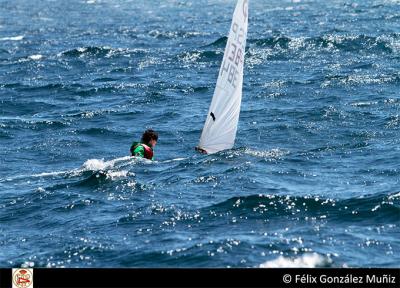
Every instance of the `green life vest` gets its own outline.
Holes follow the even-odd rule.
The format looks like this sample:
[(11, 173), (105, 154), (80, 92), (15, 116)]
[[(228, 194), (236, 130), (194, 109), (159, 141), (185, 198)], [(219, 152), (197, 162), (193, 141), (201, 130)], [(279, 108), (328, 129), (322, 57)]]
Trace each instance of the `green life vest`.
[[(152, 148), (148, 145), (144, 144), (145, 143), (134, 142), (131, 147), (130, 150), (132, 156), (138, 156), (143, 157), (150, 160), (153, 160), (154, 153)], [(143, 155), (139, 152), (138, 148), (142, 148), (143, 150)]]

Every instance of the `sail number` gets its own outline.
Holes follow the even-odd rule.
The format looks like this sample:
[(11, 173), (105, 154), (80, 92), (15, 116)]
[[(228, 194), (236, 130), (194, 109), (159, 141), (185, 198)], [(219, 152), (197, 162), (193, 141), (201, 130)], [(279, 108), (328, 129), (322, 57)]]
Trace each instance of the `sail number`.
[(234, 34), (234, 38), (233, 36), (234, 41), (228, 42), (228, 50), (227, 56), (224, 60), (221, 71), (221, 76), (228, 72), (228, 82), (236, 89), (239, 70), (239, 64), (243, 64), (243, 41), (245, 38), (245, 34), (243, 28), (240, 28), (237, 23), (233, 23), (232, 27), (232, 31)]

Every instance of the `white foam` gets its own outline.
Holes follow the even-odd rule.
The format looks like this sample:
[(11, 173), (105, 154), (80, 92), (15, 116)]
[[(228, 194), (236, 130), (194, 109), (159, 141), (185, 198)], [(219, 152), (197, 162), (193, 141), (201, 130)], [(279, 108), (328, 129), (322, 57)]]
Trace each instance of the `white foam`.
[(387, 198), (390, 200), (394, 200), (398, 198), (400, 198), (400, 191), (399, 193), (392, 195), (391, 195)]
[(176, 162), (181, 161), (188, 159), (189, 158), (174, 158), (174, 159), (162, 161), (162, 163), (164, 163), (175, 162), (176, 160)]
[(26, 261), (20, 265), (22, 266), (20, 267), (25, 268), (33, 268), (35, 265), (36, 264), (32, 261)]
[[(66, 174), (70, 172), (71, 171), (55, 171), (53, 172), (45, 172), (37, 174), (34, 174), (30, 176), (32, 177), (43, 177), (56, 176)], [(27, 176), (21, 175), (21, 177), (25, 178)]]
[(12, 177), (4, 179), (0, 179), (0, 183), (3, 182), (8, 182), (12, 181), (19, 180), (23, 179), (24, 180), (28, 177), (32, 177), (36, 178), (56, 176), (60, 175), (64, 175), (68, 173), (72, 173), (75, 172), (75, 174), (77, 170), (72, 170), (74, 171), (63, 171), (45, 172), (37, 174), (28, 175), (19, 175)]
[(47, 191), (42, 187), (38, 187), (36, 190), (36, 192), (43, 193)]
[(317, 253), (308, 253), (296, 258), (291, 258), (280, 256), (276, 259), (268, 261), (260, 265), (260, 268), (308, 268), (325, 267), (329, 266), (332, 262), (331, 258), (321, 255)]
[[(100, 171), (109, 170), (114, 168), (115, 164), (119, 162), (123, 162), (129, 160), (131, 161), (126, 163), (126, 166), (133, 162), (140, 162), (148, 164), (154, 163), (155, 162), (147, 159), (129, 156), (125, 156), (108, 161), (104, 161), (104, 159), (89, 159), (78, 169), (63, 171), (43, 172), (43, 173), (28, 175), (19, 175), (12, 177), (4, 179), (0, 179), (0, 183), (4, 182), (8, 182), (16, 180), (25, 179), (28, 177), (40, 178), (43, 177), (66, 176), (78, 176), (82, 174), (82, 172), (89, 171)], [(128, 171), (121, 170), (123, 171), (111, 171), (107, 173), (107, 177), (109, 177), (112, 179), (119, 177), (125, 177), (128, 173)]]
[(124, 171), (113, 171), (107, 172), (107, 176), (105, 176), (109, 179), (113, 180), (117, 178), (126, 177), (128, 175), (128, 171), (122, 170)]
[(10, 37), (6, 37), (0, 38), (1, 41), (19, 41), (23, 39), (25, 37), (22, 35), (18, 36)]
[(257, 157), (266, 158), (279, 158), (287, 154), (289, 153), (287, 151), (283, 151), (279, 149), (274, 149), (267, 151), (259, 151), (248, 148), (246, 148), (244, 152), (246, 154)]
[(376, 101), (366, 101), (362, 102), (358, 102), (352, 103), (349, 105), (356, 107), (360, 107), (367, 106), (376, 105), (379, 103)]
[[(104, 159), (89, 159), (83, 163), (80, 169), (75, 169), (67, 171), (62, 171), (46, 172), (38, 174), (31, 175), (31, 177), (43, 177), (63, 175), (68, 175), (75, 176), (80, 174), (85, 171), (101, 171), (108, 170), (114, 168), (116, 163), (125, 161), (130, 160), (138, 161), (139, 158), (127, 156), (122, 157), (107, 161), (104, 161)], [(122, 175), (126, 175), (127, 171), (121, 171)], [(110, 172), (113, 173), (121, 173), (119, 172)], [(113, 174), (114, 177), (118, 174)], [(151, 162), (153, 161), (147, 160)]]
[(129, 160), (138, 159), (135, 157), (129, 156), (125, 156), (108, 161), (104, 161), (104, 159), (90, 159), (83, 163), (82, 167), (81, 167), (83, 171), (89, 171), (87, 170), (97, 171), (109, 169), (114, 167), (116, 163)]
[(186, 64), (196, 63), (201, 57), (201, 54), (199, 52), (195, 52), (191, 53), (190, 52), (186, 52), (181, 58), (182, 61)]
[(29, 59), (34, 60), (39, 60), (43, 58), (43, 56), (39, 54), (35, 55), (32, 55), (28, 57)]
[(96, 171), (103, 170), (110, 166), (110, 164), (106, 162), (103, 161), (105, 160), (95, 159), (88, 159), (82, 166), (82, 168), (85, 170), (91, 170)]

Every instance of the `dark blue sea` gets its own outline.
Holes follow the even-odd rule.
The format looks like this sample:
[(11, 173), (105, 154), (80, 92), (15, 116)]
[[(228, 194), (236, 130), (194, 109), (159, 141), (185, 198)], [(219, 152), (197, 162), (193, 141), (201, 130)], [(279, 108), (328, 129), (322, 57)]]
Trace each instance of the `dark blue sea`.
[[(396, 0), (250, 0), (248, 40), (246, 50), (242, 106), (235, 148), (210, 155), (197, 154), (194, 149), (199, 140), (216, 82), (236, 0), (80, 0), (62, 1), (0, 0), (0, 267), (393, 267), (399, 267), (400, 260), (400, 2)], [(149, 127), (160, 132), (154, 162), (129, 157), (129, 147)]]

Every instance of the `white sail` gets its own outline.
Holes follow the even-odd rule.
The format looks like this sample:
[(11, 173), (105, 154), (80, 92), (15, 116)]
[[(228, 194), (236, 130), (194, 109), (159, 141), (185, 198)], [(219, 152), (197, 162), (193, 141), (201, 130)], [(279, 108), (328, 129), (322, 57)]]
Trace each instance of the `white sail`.
[(225, 51), (214, 93), (202, 133), (200, 139), (199, 148), (210, 154), (223, 150), (232, 148), (235, 140), (240, 111), (243, 81), (243, 71), (248, 21), (248, 0), (238, 0), (234, 13)]

